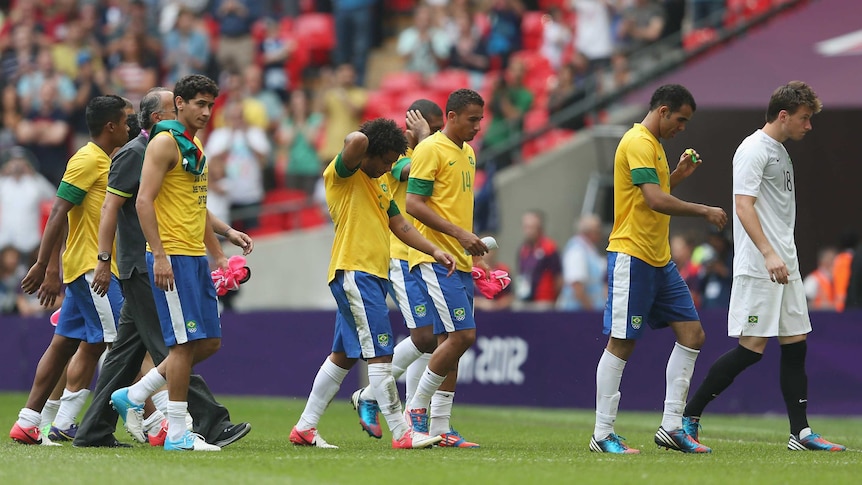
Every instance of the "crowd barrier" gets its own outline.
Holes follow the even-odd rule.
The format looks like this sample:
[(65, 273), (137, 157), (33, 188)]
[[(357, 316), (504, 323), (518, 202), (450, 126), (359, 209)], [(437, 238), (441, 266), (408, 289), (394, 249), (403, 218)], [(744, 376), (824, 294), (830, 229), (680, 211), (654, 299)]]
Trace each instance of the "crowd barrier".
[[(607, 339), (601, 332), (600, 313), (540, 313), (502, 312), (477, 314), (477, 343), (461, 360), (457, 398), (459, 403), (593, 409), (595, 401), (595, 368)], [(318, 368), (330, 350), (335, 313), (331, 311), (296, 312), (258, 312), (222, 315), (223, 347), (216, 355), (196, 368), (216, 394), (306, 397)], [(858, 363), (862, 341), (862, 314), (812, 313), (813, 330), (808, 347), (809, 409), (810, 414), (862, 415), (862, 372)], [(647, 331), (627, 365), (621, 387), (621, 410), (660, 411), (664, 399), (666, 362), (675, 341), (671, 330)], [(0, 320), (4, 336), (0, 343), (0, 391), (28, 391), (38, 362), (54, 331), (45, 318), (30, 319), (2, 316)], [(710, 408), (711, 412), (738, 413), (784, 413), (778, 374), (780, 352), (776, 342), (771, 341), (762, 361), (743, 374)], [(710, 363), (737, 343), (726, 336), (726, 311), (708, 311), (701, 314), (707, 336), (692, 382), (693, 388), (702, 382)], [(338, 397), (347, 398), (361, 380), (356, 369), (347, 378)], [(408, 334), (396, 312), (391, 315), (396, 341)]]

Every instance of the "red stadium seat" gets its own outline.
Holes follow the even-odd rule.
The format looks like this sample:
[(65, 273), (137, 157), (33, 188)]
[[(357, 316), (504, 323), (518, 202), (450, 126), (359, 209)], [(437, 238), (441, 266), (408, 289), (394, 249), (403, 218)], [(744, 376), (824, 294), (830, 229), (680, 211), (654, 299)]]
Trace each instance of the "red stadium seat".
[(403, 92), (417, 89), (423, 86), (423, 79), (421, 73), (413, 72), (400, 71), (389, 73), (383, 76), (379, 87), (381, 91), (386, 91), (395, 95)]
[(469, 74), (467, 71), (459, 69), (446, 69), (439, 72), (430, 80), (429, 85), (433, 89), (446, 92), (447, 94), (458, 89), (465, 88), (469, 88), (471, 83)]
[(521, 23), (522, 41), (522, 49), (533, 51), (540, 49), (543, 39), (544, 21), (545, 13), (537, 11), (528, 11), (523, 14)]
[(716, 30), (711, 28), (703, 28), (699, 29), (695, 29), (684, 35), (683, 40), (683, 48), (687, 51), (692, 51), (704, 44), (715, 41), (718, 37)]
[(330, 53), (335, 48), (336, 40), (334, 20), (331, 14), (319, 13), (304, 13), (296, 17), (294, 22), (293, 31), (297, 38), (301, 40), (301, 46), (307, 48), (310, 53), (312, 65), (323, 65), (328, 63), (330, 59)]
[[(544, 107), (532, 109), (525, 114), (523, 124), (523, 133), (528, 134), (534, 132), (543, 127), (548, 123), (549, 116), (547, 111)], [(522, 156), (525, 162), (529, 161), (536, 155), (543, 151), (538, 138), (526, 142), (522, 147)]]
[(392, 92), (378, 90), (369, 92), (363, 114), (363, 119), (368, 120), (384, 116), (384, 115), (390, 111), (389, 107), (395, 103), (396, 96)]

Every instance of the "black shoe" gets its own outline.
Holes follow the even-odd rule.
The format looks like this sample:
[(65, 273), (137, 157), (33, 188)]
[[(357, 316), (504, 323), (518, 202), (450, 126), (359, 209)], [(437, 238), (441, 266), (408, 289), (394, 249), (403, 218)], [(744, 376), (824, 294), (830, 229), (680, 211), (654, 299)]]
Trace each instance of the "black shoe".
[(223, 448), (242, 438), (251, 431), (251, 425), (248, 423), (240, 423), (229, 426), (220, 433), (215, 441), (210, 443)]
[(96, 441), (88, 442), (81, 442), (77, 441), (77, 440), (73, 442), (73, 447), (78, 447), (82, 448), (89, 447), (97, 447), (120, 448), (132, 448), (131, 444), (120, 442), (112, 435), (109, 435), (104, 438), (100, 440)]

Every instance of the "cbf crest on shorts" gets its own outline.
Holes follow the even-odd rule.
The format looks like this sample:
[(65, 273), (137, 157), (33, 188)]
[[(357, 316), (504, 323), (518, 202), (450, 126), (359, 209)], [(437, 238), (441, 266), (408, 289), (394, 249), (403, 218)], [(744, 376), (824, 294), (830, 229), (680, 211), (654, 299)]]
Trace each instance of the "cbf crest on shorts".
[(379, 334), (377, 337), (379, 347), (388, 348), (391, 344), (391, 336), (388, 334)]
[(641, 316), (632, 316), (631, 319), (631, 327), (636, 330), (640, 329), (642, 325), (643, 321), (643, 317)]
[(466, 316), (466, 312), (465, 308), (457, 308), (453, 310), (453, 315), (455, 320), (457, 321), (461, 321), (465, 320)]
[(188, 332), (188, 333), (193, 334), (197, 332), (197, 324), (195, 321), (191, 320), (186, 323), (186, 328)]
[(416, 305), (414, 308), (414, 312), (417, 317), (425, 317), (427, 313), (427, 309), (425, 304), (419, 304), (421, 305)]

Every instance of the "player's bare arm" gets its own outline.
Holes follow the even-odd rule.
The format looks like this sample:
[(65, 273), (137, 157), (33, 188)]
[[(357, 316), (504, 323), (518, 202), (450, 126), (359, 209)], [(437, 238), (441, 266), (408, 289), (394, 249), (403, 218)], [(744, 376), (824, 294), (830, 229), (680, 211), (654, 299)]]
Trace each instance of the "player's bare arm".
[(764, 257), (766, 269), (773, 281), (782, 284), (788, 284), (789, 272), (785, 263), (777, 254), (764, 232), (760, 221), (755, 209), (756, 197), (746, 195), (734, 194), (736, 206), (736, 213), (746, 232), (749, 237)]
[(225, 271), (229, 270), (228, 259), (225, 255), (220, 243), (213, 229), (212, 219), (209, 211), (207, 211), (206, 221), (204, 235), (204, 243), (207, 251), (210, 255), (216, 267), (220, 268)]
[[(98, 245), (99, 253), (106, 252), (110, 254), (113, 247), (117, 225), (117, 216), (118, 212), (122, 206), (128, 199), (107, 191), (102, 207), (98, 233)], [(111, 264), (110, 260), (106, 261), (99, 260), (94, 271), (94, 277), (91, 286), (94, 292), (100, 296), (104, 296), (107, 292), (111, 281)]]
[(348, 134), (345, 138), (344, 143), (344, 147), (341, 153), (341, 160), (345, 167), (352, 171), (358, 168), (366, 154), (368, 146), (368, 140), (366, 135), (358, 131), (355, 131)]
[(48, 264), (52, 257), (52, 253), (58, 245), (67, 223), (67, 214), (75, 204), (60, 197), (55, 198), (43, 235), (40, 245), (37, 260), (32, 266), (22, 281), (22, 288), (27, 294), (32, 294), (38, 290), (44, 281)]
[(713, 207), (681, 200), (670, 194), (663, 192), (658, 184), (648, 183), (644, 183), (639, 186), (647, 204), (651, 210), (672, 216), (690, 216), (703, 217), (710, 223), (716, 226), (719, 230), (723, 228), (727, 221), (727, 216), (724, 210), (718, 207)]
[(478, 236), (444, 219), (428, 206), (428, 198), (430, 197), (412, 193), (407, 193), (406, 200), (406, 209), (409, 214), (433, 230), (446, 234), (458, 240), (462, 247), (471, 255), (476, 256), (480, 256), (488, 252), (488, 248), (481, 240)]
[(456, 267), (456, 262), (453, 256), (443, 251), (420, 234), (400, 213), (389, 218), (389, 226), (391, 231), (403, 242), (411, 247), (434, 257), (437, 262), (447, 267), (448, 271), (447, 276), (452, 274)]
[(60, 294), (62, 289), (62, 281), (60, 263), (62, 255), (62, 249), (68, 233), (68, 220), (64, 220), (61, 236), (57, 241), (52, 251), (50, 259), (45, 272), (45, 278), (38, 290), (37, 293), (41, 305), (47, 308), (53, 307), (56, 300)]
[(245, 233), (238, 231), (225, 222), (222, 221), (208, 210), (208, 217), (212, 224), (212, 231), (216, 234), (223, 236), (234, 245), (243, 249), (243, 256), (247, 255), (253, 251), (254, 243), (252, 238)]
[(176, 143), (170, 136), (158, 136), (150, 140), (146, 150), (142, 170), (140, 186), (136, 203), (136, 208), (141, 226), (154, 258), (153, 275), (156, 286), (165, 291), (172, 291), (174, 284), (173, 272), (161, 241), (158, 225), (155, 213), (154, 202), (159, 192), (165, 176), (178, 162), (178, 157)]

